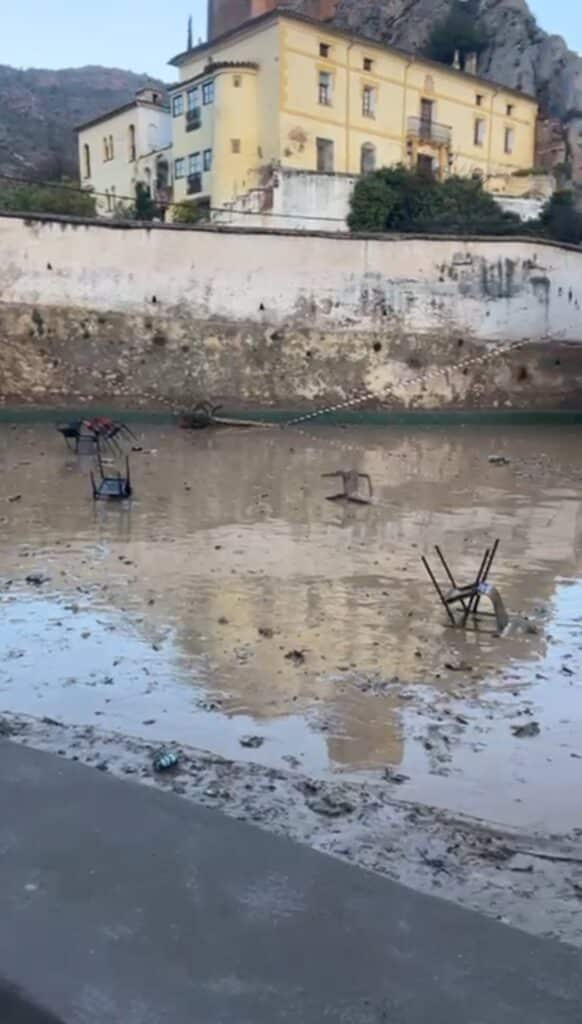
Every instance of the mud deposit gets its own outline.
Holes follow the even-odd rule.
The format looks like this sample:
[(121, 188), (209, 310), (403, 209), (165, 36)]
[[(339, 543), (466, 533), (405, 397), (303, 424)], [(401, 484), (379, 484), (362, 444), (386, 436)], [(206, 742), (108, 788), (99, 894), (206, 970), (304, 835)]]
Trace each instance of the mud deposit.
[[(150, 427), (139, 430), (141, 451), (131, 457), (136, 498), (128, 505), (93, 505), (88, 478), (90, 459), (70, 455), (50, 426), (2, 423), (0, 427), (0, 734), (86, 761), (101, 769), (143, 778), (429, 891), (502, 918), (529, 930), (581, 944), (582, 621), (580, 535), (581, 430), (575, 427), (321, 428), (313, 434), (277, 430), (190, 434)], [(419, 559), (440, 543), (461, 581), (474, 578), (485, 547), (498, 536), (502, 544), (493, 576), (513, 617), (508, 636), (494, 636), (492, 619), (465, 633), (449, 628)], [(377, 499), (372, 507), (329, 504), (324, 498), (336, 487), (320, 475), (342, 466), (371, 474)], [(180, 753), (179, 767), (166, 775), (152, 772), (155, 751), (167, 746)]]

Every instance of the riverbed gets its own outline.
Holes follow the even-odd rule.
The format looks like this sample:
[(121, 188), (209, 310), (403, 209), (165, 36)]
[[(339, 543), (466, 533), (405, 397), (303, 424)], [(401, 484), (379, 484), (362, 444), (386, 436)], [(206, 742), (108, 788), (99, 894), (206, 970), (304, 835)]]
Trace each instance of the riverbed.
[[(31, 739), (71, 750), (42, 720), (58, 721), (81, 750), (83, 732), (128, 738), (135, 753), (167, 745), (237, 765), (279, 780), (294, 772), (325, 792), (382, 792), (393, 806), (427, 808), (440, 820), (477, 821), (494, 831), (568, 843), (570, 853), (579, 839), (582, 768), (582, 595), (581, 523), (582, 429), (575, 425), (408, 425), (184, 432), (171, 425), (140, 425), (131, 463), (134, 499), (121, 505), (93, 503), (89, 479), (92, 458), (71, 454), (50, 423), (0, 423), (0, 714), (28, 729)], [(485, 550), (498, 538), (501, 545), (491, 573), (512, 619), (506, 636), (497, 634), (494, 619), (481, 619), (465, 631), (451, 628), (420, 560), (427, 554), (443, 580), (433, 546), (441, 545), (459, 582), (473, 581)], [(341, 467), (371, 475), (374, 504), (358, 506), (326, 501), (338, 484), (321, 476)], [(569, 867), (554, 896), (575, 906), (582, 880)], [(563, 918), (559, 920), (524, 926), (578, 940)], [(415, 885), (410, 866), (399, 875)]]

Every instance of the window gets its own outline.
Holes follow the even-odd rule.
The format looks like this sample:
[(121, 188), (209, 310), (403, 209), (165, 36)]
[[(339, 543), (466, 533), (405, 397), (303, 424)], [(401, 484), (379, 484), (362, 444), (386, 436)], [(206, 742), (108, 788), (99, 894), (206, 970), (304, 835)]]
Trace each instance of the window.
[(334, 141), (317, 137), (316, 145), (317, 171), (327, 173), (334, 171)]
[(175, 117), (182, 115), (184, 111), (184, 97), (181, 93), (174, 96), (172, 105), (173, 115)]
[(195, 86), (187, 91), (187, 108), (188, 112), (198, 109), (200, 106), (200, 90), (199, 86)]
[(212, 149), (205, 149), (203, 155), (203, 170), (206, 172), (211, 171), (212, 167)]
[(108, 189), (105, 189), (106, 202), (107, 206), (107, 211), (111, 213), (112, 207), (112, 201), (111, 196)]
[(214, 80), (206, 81), (202, 86), (202, 94), (203, 104), (206, 105), (212, 104), (214, 100)]
[(200, 152), (192, 153), (188, 158), (188, 175), (192, 175), (199, 174), (201, 170), (201, 156)]
[(486, 133), (486, 124), (485, 120), (481, 118), (477, 118), (474, 123), (474, 145), (481, 147), (484, 145)]
[(91, 157), (90, 148), (88, 144), (84, 144), (83, 149), (84, 178), (91, 178)]
[(364, 143), (361, 148), (361, 159), (360, 166), (361, 174), (369, 174), (375, 171), (376, 165), (376, 150), (374, 145), (370, 143)]
[(372, 72), (374, 63), (372, 59), (364, 56), (363, 61), (363, 67), (364, 71), (368, 72)]
[(241, 146), (240, 139), (231, 139), (231, 152), (234, 154), (240, 154)]
[(484, 98), (483, 94), (477, 94), (476, 97), (476, 105), (481, 108), (484, 104)]
[(322, 105), (331, 105), (332, 91), (332, 75), (328, 72), (319, 72), (319, 103)]
[(241, 88), (242, 86), (242, 76), (240, 75), (234, 75), (233, 78), (233, 86), (236, 88)]
[(185, 176), (185, 158), (179, 158), (175, 160), (175, 180), (183, 179)]
[(515, 109), (514, 104), (507, 104), (506, 111), (506, 113), (508, 117), (512, 117), (514, 114)]
[(323, 43), (319, 43), (319, 56), (325, 58), (329, 58), (330, 54), (330, 50), (331, 48), (329, 44)]
[(109, 138), (109, 157), (112, 161), (114, 158), (114, 140), (112, 135), (110, 135)]
[(505, 127), (504, 144), (504, 152), (507, 154), (511, 154), (514, 152), (515, 144), (515, 130), (510, 127)]
[(128, 129), (129, 157), (129, 162), (135, 162), (137, 154), (136, 151), (136, 136), (135, 125), (131, 124)]
[(373, 118), (375, 117), (376, 95), (376, 91), (374, 87), (370, 86), (364, 86), (362, 96), (362, 112), (363, 116)]
[(425, 98), (421, 98), (420, 111), (420, 136), (421, 140), (431, 140), (433, 135), (433, 128), (434, 102)]
[(103, 141), (103, 158), (104, 162), (107, 162), (109, 158), (108, 143), (108, 138), (104, 136)]

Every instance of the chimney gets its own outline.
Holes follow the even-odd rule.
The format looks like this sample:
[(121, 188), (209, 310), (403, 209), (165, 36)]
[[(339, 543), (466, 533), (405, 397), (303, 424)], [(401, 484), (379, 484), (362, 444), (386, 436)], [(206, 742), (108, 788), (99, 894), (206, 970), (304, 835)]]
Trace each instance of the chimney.
[(476, 52), (472, 52), (466, 55), (464, 71), (468, 73), (468, 74), (477, 75), (478, 67), (478, 56)]

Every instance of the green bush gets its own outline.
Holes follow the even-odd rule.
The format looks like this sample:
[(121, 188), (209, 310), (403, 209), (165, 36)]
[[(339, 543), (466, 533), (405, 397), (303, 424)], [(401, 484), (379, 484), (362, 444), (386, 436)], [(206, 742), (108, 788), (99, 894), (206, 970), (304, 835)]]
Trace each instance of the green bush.
[(59, 214), (92, 218), (96, 215), (94, 196), (89, 192), (82, 191), (74, 182), (60, 182), (53, 185), (28, 183), (0, 184), (0, 210), (27, 213)]
[(515, 215), (503, 212), (493, 198), (484, 189), (480, 180), (452, 177), (441, 183), (423, 173), (400, 167), (385, 168), (359, 179), (353, 192), (348, 223), (351, 231), (487, 234), (501, 235), (518, 233), (522, 225)]
[(209, 213), (208, 204), (200, 203), (185, 200), (174, 205), (171, 212), (171, 219), (173, 223), (190, 224), (195, 224), (209, 219)]

